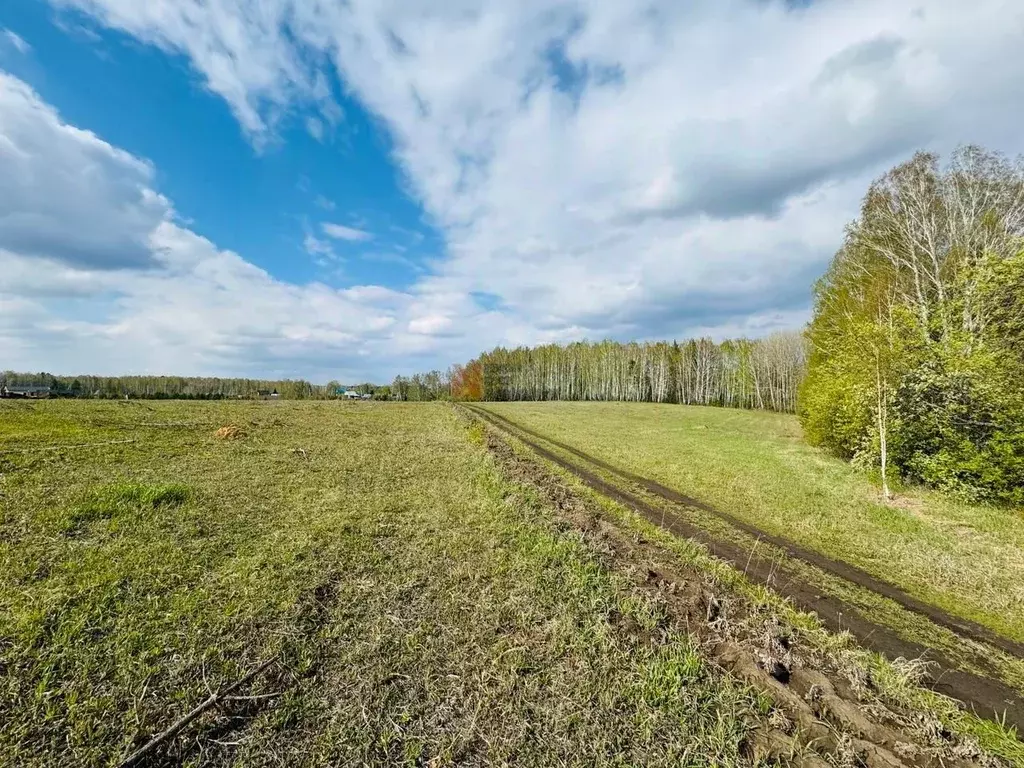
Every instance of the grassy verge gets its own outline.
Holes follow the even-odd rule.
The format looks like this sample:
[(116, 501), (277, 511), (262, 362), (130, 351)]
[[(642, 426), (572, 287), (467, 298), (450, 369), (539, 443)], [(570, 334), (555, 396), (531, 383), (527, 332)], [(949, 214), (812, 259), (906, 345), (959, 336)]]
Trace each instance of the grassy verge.
[(486, 405), (499, 414), (623, 468), (724, 509), (764, 529), (860, 567), (949, 612), (969, 618), (1017, 640), (1024, 640), (1024, 528), (1021, 511), (963, 503), (932, 493), (905, 488), (896, 506), (883, 504), (872, 482), (847, 465), (803, 444), (796, 418), (787, 415), (709, 408), (613, 403), (503, 403)]
[[(320, 403), (0, 403), (0, 764), (111, 765), (216, 690), (271, 657), (280, 661), (235, 707), (208, 712), (165, 751), (164, 758), (179, 764), (411, 764), (489, 761), (546, 764), (747, 765), (744, 746), (750, 727), (768, 716), (765, 701), (704, 662), (687, 636), (665, 628), (661, 608), (622, 576), (608, 570), (580, 538), (559, 528), (531, 496), (502, 478), (483, 449), (467, 441), (464, 426), (445, 406)], [(228, 423), (241, 427), (241, 436), (219, 441), (213, 431)]]

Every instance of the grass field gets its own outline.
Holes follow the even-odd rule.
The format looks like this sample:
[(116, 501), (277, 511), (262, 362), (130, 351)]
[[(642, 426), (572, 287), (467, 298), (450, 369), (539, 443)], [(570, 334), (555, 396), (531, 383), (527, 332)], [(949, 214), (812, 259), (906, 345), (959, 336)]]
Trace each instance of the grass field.
[[(0, 765), (112, 765), (216, 690), (272, 657), (280, 661), (248, 690), (234, 708), (203, 716), (161, 752), (164, 763), (262, 765), (516, 763), (749, 764), (742, 754), (745, 735), (768, 715), (764, 699), (703, 660), (685, 633), (669, 631), (655, 645), (621, 629), (623, 616), (636, 628), (658, 626), (662, 609), (621, 575), (602, 567), (595, 552), (498, 473), (487, 453), (448, 406), (326, 403), (184, 403), (51, 402), (0, 406)], [(213, 432), (228, 423), (243, 428), (245, 436), (219, 441)]]
[[(146, 755), (139, 765), (806, 765), (898, 765), (895, 754), (913, 754), (922, 767), (956, 759), (987, 766), (985, 752), (1015, 761), (1024, 751), (1012, 732), (951, 708), (916, 686), (916, 667), (881, 664), (769, 595), (752, 602), (730, 586), (744, 581), (694, 545), (627, 522), (627, 511), (577, 492), (447, 404), (2, 401), (0, 405), (0, 765), (115, 765), (211, 696), (270, 661), (270, 666)], [(767, 654), (793, 661), (789, 688), (774, 680)], [(821, 638), (814, 648), (802, 648), (804, 631)], [(877, 722), (851, 713), (851, 701), (864, 708)], [(573, 408), (547, 410), (567, 423)]]
[(919, 489), (902, 489), (895, 504), (883, 504), (877, 486), (849, 465), (804, 444), (795, 416), (725, 409), (646, 404), (600, 403), (487, 403), (492, 411), (624, 469), (654, 480), (808, 547), (858, 566), (951, 613), (972, 619), (1012, 638), (1024, 640), (1024, 516), (1020, 510), (966, 504)]

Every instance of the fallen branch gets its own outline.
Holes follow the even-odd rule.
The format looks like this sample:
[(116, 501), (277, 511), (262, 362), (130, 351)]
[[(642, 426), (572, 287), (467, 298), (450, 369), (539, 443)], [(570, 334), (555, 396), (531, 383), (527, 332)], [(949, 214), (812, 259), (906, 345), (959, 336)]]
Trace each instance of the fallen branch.
[(0, 454), (23, 453), (38, 451), (47, 451), (71, 449), (89, 447), (136, 443), (136, 439), (126, 439), (124, 440), (118, 440), (92, 443), (50, 446), (35, 448), (12, 449), (0, 451)]
[(223, 697), (223, 701), (256, 701), (274, 698), (284, 695), (284, 692), (279, 691), (266, 694), (258, 695), (241, 696), (233, 695)]
[(275, 661), (277, 657), (271, 657), (241, 678), (224, 689), (213, 694), (202, 703), (180, 718), (165, 730), (155, 736), (148, 742), (119, 764), (118, 768), (127, 768), (135, 765), (145, 756), (161, 744), (170, 739), (201, 715), (221, 701), (229, 697), (231, 693), (250, 682), (257, 676), (265, 670)]

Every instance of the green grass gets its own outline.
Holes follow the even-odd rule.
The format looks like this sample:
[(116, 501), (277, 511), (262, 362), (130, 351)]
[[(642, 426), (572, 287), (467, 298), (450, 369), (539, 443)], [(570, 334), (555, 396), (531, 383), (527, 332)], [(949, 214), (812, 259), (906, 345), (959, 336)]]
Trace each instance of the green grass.
[[(275, 655), (282, 664), (253, 687), (252, 694), (276, 694), (238, 720), (206, 715), (176, 741), (169, 758), (185, 764), (287, 765), (512, 762), (523, 764), (740, 765), (744, 736), (768, 715), (765, 701), (704, 662), (688, 637), (667, 627), (662, 608), (624, 575), (609, 571), (579, 537), (559, 526), (531, 494), (505, 480), (451, 409), (441, 405), (314, 403), (138, 403), (56, 402), (0, 403), (0, 765), (111, 765), (229, 681)], [(226, 423), (245, 428), (242, 440), (217, 440), (212, 433)]]
[(609, 403), (503, 403), (486, 405), (499, 414), (606, 461), (728, 511), (766, 530), (860, 567), (952, 613), (972, 619), (1017, 640), (1024, 640), (1024, 518), (1020, 510), (968, 504), (919, 489), (903, 489), (895, 506), (882, 503), (877, 486), (851, 466), (804, 444), (796, 417), (771, 413), (669, 405)]

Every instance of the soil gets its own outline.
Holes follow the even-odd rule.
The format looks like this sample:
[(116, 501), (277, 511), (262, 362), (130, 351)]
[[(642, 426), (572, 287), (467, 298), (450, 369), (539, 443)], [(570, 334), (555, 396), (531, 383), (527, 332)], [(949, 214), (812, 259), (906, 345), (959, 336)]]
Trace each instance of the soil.
[[(471, 407), (471, 412), (502, 432), (512, 434), (541, 457), (566, 470), (595, 491), (636, 511), (650, 522), (678, 535), (701, 543), (714, 555), (742, 571), (750, 581), (766, 585), (790, 599), (800, 609), (816, 613), (825, 626), (834, 631), (849, 631), (863, 645), (893, 660), (927, 658), (930, 664), (929, 688), (964, 703), (983, 717), (997, 716), (1024, 733), (1024, 702), (1019, 692), (1001, 682), (963, 671), (937, 651), (902, 638), (890, 628), (863, 617), (856, 607), (821, 591), (778, 562), (768, 562), (734, 542), (714, 536), (679, 515), (651, 505), (638, 496), (609, 483), (596, 474), (539, 445), (524, 434), (543, 440), (669, 501), (707, 511), (727, 521), (739, 523), (736, 528), (772, 543), (792, 556), (891, 599), (924, 616), (962, 636), (977, 641), (994, 633), (915, 600), (898, 589), (849, 565), (802, 549), (787, 540), (765, 534), (752, 526), (648, 480), (623, 471), (491, 413)], [(747, 663), (735, 660), (729, 666), (742, 677), (756, 678), (774, 694), (784, 693), (788, 699), (805, 681), (805, 675), (792, 673), (788, 683), (760, 668), (760, 676)], [(507, 463), (509, 450), (492, 445), (492, 449)], [(1000, 649), (1020, 645), (996, 636)], [(847, 718), (855, 716), (858, 707), (846, 710), (837, 704)], [(547, 487), (559, 481), (548, 477), (544, 483)], [(842, 686), (832, 682), (833, 689), (841, 692)], [(921, 765), (913, 761), (893, 764)], [(692, 585), (686, 583), (682, 594)], [(824, 690), (818, 680), (817, 689)]]

